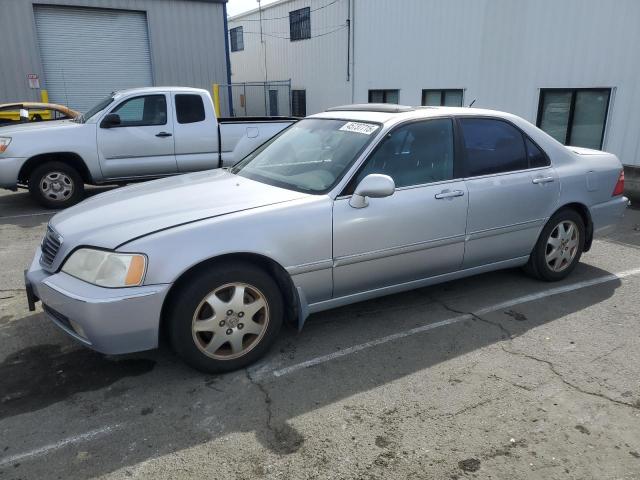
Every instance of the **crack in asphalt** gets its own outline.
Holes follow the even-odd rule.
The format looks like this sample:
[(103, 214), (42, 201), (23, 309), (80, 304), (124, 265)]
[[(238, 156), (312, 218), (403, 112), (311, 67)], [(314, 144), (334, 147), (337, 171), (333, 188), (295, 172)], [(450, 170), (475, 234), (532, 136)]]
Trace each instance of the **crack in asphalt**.
[[(522, 352), (510, 350), (503, 344), (499, 345), (505, 353), (525, 358), (547, 365), (548, 369), (564, 384), (574, 390), (586, 395), (597, 397), (619, 405), (638, 410), (640, 410), (640, 401), (634, 403), (630, 403), (618, 400), (602, 393), (587, 390), (569, 381), (557, 370), (556, 366), (553, 362)], [(430, 297), (437, 303), (450, 312), (457, 314), (465, 314), (470, 316), (474, 319), (488, 324), (497, 328), (503, 333), (502, 342), (511, 342), (514, 336), (505, 326), (498, 322), (495, 322), (481, 317), (475, 313), (470, 311), (462, 311), (453, 308), (439, 298)], [(532, 391), (522, 386), (506, 381), (516, 387)], [(621, 347), (616, 347), (609, 354)]]
[(615, 399), (601, 393), (587, 390), (567, 380), (557, 369), (557, 368), (553, 362), (523, 352), (510, 350), (503, 345), (500, 346), (505, 353), (529, 359), (546, 365), (553, 374), (564, 384), (574, 390), (587, 395), (597, 397), (619, 405), (638, 410), (640, 410), (640, 402), (634, 403), (630, 403)]
[(471, 311), (464, 311), (455, 309), (442, 300), (432, 296), (431, 299), (436, 303), (441, 306), (448, 311), (452, 313), (459, 314), (468, 315), (477, 321), (483, 322), (493, 326), (499, 329), (502, 333), (502, 339), (505, 340), (506, 339), (510, 340), (513, 338), (513, 334), (505, 327), (501, 323), (492, 321), (481, 317), (475, 313)]
[(266, 447), (278, 454), (288, 455), (297, 452), (304, 442), (304, 437), (296, 430), (285, 422), (274, 426), (273, 419), (273, 400), (267, 388), (260, 382), (253, 378), (249, 370), (245, 369), (246, 376), (249, 382), (261, 392), (265, 406), (266, 414), (266, 419), (265, 424), (267, 432), (267, 437), (263, 443)]
[(245, 369), (246, 376), (249, 382), (259, 390), (263, 396), (264, 400), (265, 407), (267, 415), (266, 422), (266, 428), (271, 432), (273, 432), (272, 420), (273, 416), (272, 407), (271, 408), (272, 400), (270, 394), (263, 384), (253, 378), (251, 374), (248, 369)]

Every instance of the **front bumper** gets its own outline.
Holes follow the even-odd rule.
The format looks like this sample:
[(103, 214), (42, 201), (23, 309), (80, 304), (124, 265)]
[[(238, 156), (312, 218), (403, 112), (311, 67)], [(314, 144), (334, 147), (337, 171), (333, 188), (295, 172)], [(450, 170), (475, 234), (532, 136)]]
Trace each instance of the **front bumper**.
[(39, 263), (40, 249), (38, 249), (31, 265), (24, 277), (29, 301), (41, 301), (46, 315), (53, 323), (82, 344), (102, 353), (109, 354), (121, 354), (157, 348), (162, 305), (171, 284), (165, 284), (126, 288), (105, 288), (92, 285), (62, 272), (51, 274), (43, 270)]
[(18, 176), (20, 171), (26, 160), (26, 158), (20, 158), (0, 157), (0, 188), (15, 189), (18, 183)]

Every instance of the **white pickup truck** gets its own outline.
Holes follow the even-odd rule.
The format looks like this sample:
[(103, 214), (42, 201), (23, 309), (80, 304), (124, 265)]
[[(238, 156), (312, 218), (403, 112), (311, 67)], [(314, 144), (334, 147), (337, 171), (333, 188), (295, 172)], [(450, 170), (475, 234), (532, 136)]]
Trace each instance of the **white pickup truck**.
[(210, 95), (206, 90), (180, 87), (149, 87), (120, 91), (109, 96), (83, 115), (73, 120), (21, 124), (0, 129), (0, 187), (7, 189), (27, 188), (35, 199), (47, 208), (64, 208), (80, 201), (84, 194), (84, 184), (119, 184), (233, 165), (275, 135), (295, 122), (295, 118), (275, 117), (258, 117), (217, 120)]

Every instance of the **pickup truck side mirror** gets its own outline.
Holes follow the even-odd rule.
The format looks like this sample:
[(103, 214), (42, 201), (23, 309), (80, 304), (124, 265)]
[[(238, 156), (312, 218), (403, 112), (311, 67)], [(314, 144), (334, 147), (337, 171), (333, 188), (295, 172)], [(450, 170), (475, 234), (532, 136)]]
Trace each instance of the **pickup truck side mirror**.
[(101, 122), (100, 127), (108, 129), (113, 127), (118, 126), (121, 124), (121, 120), (119, 115), (114, 113), (110, 113), (105, 116)]
[(390, 176), (381, 174), (370, 174), (363, 178), (357, 186), (353, 195), (349, 203), (352, 208), (365, 208), (368, 204), (367, 197), (374, 198), (380, 198), (389, 196), (393, 194), (395, 190), (395, 182)]

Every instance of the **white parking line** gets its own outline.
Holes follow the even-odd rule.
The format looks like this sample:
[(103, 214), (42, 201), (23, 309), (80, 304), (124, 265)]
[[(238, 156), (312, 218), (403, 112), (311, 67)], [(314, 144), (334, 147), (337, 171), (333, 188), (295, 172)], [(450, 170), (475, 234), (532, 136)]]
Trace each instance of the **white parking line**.
[(256, 370), (254, 375), (259, 378), (263, 378), (271, 373), (275, 377), (281, 377), (297, 371), (327, 362), (376, 346), (444, 326), (471, 319), (475, 315), (481, 315), (494, 312), (517, 305), (576, 290), (640, 274), (640, 268), (628, 270), (562, 286), (523, 296), (479, 309), (469, 314), (465, 314), (434, 323), (413, 328), (409, 330), (396, 333), (325, 355), (316, 357), (306, 361), (283, 368), (271, 368), (264, 366)]
[(50, 444), (37, 449), (7, 457), (0, 459), (0, 466), (15, 463), (24, 459), (36, 457), (44, 455), (52, 451), (57, 450), (68, 445), (74, 444), (94, 439), (107, 434), (121, 427), (121, 425), (117, 425), (107, 426), (78, 435), (66, 438), (55, 443)]

